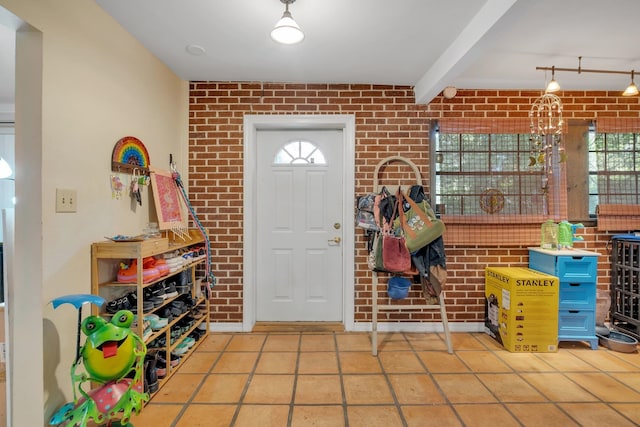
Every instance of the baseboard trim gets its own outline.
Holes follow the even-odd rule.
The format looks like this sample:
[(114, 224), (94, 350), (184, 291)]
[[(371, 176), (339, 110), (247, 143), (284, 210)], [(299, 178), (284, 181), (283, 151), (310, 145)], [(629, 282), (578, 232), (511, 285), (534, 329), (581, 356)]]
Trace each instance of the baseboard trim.
[[(441, 322), (378, 322), (377, 330), (380, 332), (443, 332), (443, 327)], [(470, 333), (471, 332), (484, 332), (484, 322), (448, 322), (450, 332)], [(210, 322), (210, 332), (231, 333), (243, 332), (243, 324), (239, 322), (235, 323), (225, 322)], [(371, 332), (372, 328), (371, 322), (354, 323), (354, 329), (347, 331), (342, 323), (336, 323), (341, 326), (337, 332)], [(254, 327), (252, 332), (257, 332), (256, 327)], [(256, 326), (260, 325), (259, 321)]]

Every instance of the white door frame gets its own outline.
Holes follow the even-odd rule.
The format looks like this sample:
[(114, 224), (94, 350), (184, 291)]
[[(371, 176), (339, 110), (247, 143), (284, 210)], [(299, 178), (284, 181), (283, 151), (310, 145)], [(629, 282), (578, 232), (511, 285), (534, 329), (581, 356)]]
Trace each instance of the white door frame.
[(243, 265), (243, 319), (242, 330), (250, 333), (256, 321), (257, 296), (256, 263), (257, 258), (256, 247), (256, 224), (257, 200), (256, 195), (257, 173), (257, 134), (259, 130), (266, 129), (290, 130), (301, 129), (338, 129), (343, 131), (343, 157), (344, 173), (342, 190), (344, 199), (342, 216), (343, 234), (343, 323), (346, 331), (354, 330), (354, 240), (355, 236), (354, 225), (355, 151), (355, 116), (351, 115), (244, 115), (244, 166)]

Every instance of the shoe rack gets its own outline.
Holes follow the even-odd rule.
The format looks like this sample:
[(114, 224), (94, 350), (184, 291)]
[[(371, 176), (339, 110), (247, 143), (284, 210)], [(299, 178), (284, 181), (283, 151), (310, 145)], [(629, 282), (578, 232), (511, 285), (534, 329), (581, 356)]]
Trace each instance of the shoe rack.
[[(153, 387), (152, 395), (167, 381), (202, 342), (209, 330), (209, 302), (207, 284), (202, 289), (200, 281), (196, 279), (196, 270), (207, 262), (206, 256), (192, 261), (159, 278), (148, 281), (144, 280), (143, 259), (150, 257), (162, 258), (165, 254), (190, 250), (204, 245), (204, 240), (198, 229), (190, 229), (187, 237), (182, 238), (167, 234), (162, 237), (137, 241), (109, 241), (93, 243), (91, 247), (91, 278), (92, 294), (101, 296), (107, 301), (100, 309), (93, 307), (94, 314), (108, 318), (113, 315), (105, 310), (109, 302), (118, 300), (129, 294), (133, 294), (131, 311), (144, 316), (138, 315), (136, 325), (132, 328), (136, 334), (144, 340), (148, 353), (157, 351), (159, 358), (166, 360), (166, 375), (162, 378), (158, 378), (158, 387)], [(148, 297), (151, 289), (170, 279), (179, 277), (190, 272), (190, 289), (195, 309), (180, 313), (176, 313), (166, 325), (145, 335), (144, 315), (160, 314), (168, 308), (179, 306), (184, 293), (163, 298), (163, 302), (144, 311), (146, 293)], [(136, 259), (137, 267), (137, 277), (133, 283), (119, 283), (117, 278), (121, 263), (129, 263)], [(180, 353), (180, 363), (170, 363), (172, 353)], [(200, 336), (195, 342), (186, 339), (190, 335)], [(206, 326), (205, 333), (198, 333), (203, 322)], [(185, 353), (184, 345), (187, 340), (192, 344)], [(153, 346), (160, 341), (164, 346)]]

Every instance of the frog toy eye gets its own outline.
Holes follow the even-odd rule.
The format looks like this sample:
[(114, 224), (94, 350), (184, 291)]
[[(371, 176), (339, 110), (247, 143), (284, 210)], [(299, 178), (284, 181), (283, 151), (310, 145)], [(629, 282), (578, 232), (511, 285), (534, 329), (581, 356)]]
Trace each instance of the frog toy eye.
[(111, 323), (116, 326), (123, 328), (129, 328), (133, 321), (134, 316), (132, 312), (128, 310), (121, 310), (116, 313), (111, 320)]
[(100, 317), (96, 316), (89, 316), (83, 321), (82, 326), (82, 330), (84, 334), (88, 336), (105, 325), (107, 322)]

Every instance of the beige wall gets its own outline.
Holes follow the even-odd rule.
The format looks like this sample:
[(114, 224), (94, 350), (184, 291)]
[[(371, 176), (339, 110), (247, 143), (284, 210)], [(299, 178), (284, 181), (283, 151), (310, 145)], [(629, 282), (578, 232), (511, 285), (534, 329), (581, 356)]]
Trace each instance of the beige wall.
[[(16, 108), (16, 255), (13, 267), (14, 310), (10, 309), (10, 331), (14, 331), (15, 351), (12, 372), (24, 385), (15, 382), (10, 392), (15, 396), (32, 396), (29, 400), (13, 401), (13, 425), (40, 425), (61, 405), (72, 398), (69, 370), (75, 354), (76, 312), (70, 304), (53, 311), (51, 299), (67, 294), (90, 293), (90, 243), (109, 235), (139, 233), (153, 214), (148, 188), (143, 189), (143, 205), (136, 207), (126, 195), (120, 200), (112, 199), (109, 185), (111, 152), (118, 139), (128, 135), (136, 136), (146, 145), (153, 166), (167, 170), (170, 152), (181, 173), (187, 175), (188, 82), (182, 81), (119, 26), (93, 0), (0, 0), (0, 24), (14, 26), (21, 21), (31, 26), (18, 33), (17, 57), (21, 57), (17, 69)], [(55, 213), (55, 188), (77, 189), (78, 212), (69, 214)], [(21, 45), (21, 38), (30, 41)], [(128, 174), (121, 177), (128, 182)]]

